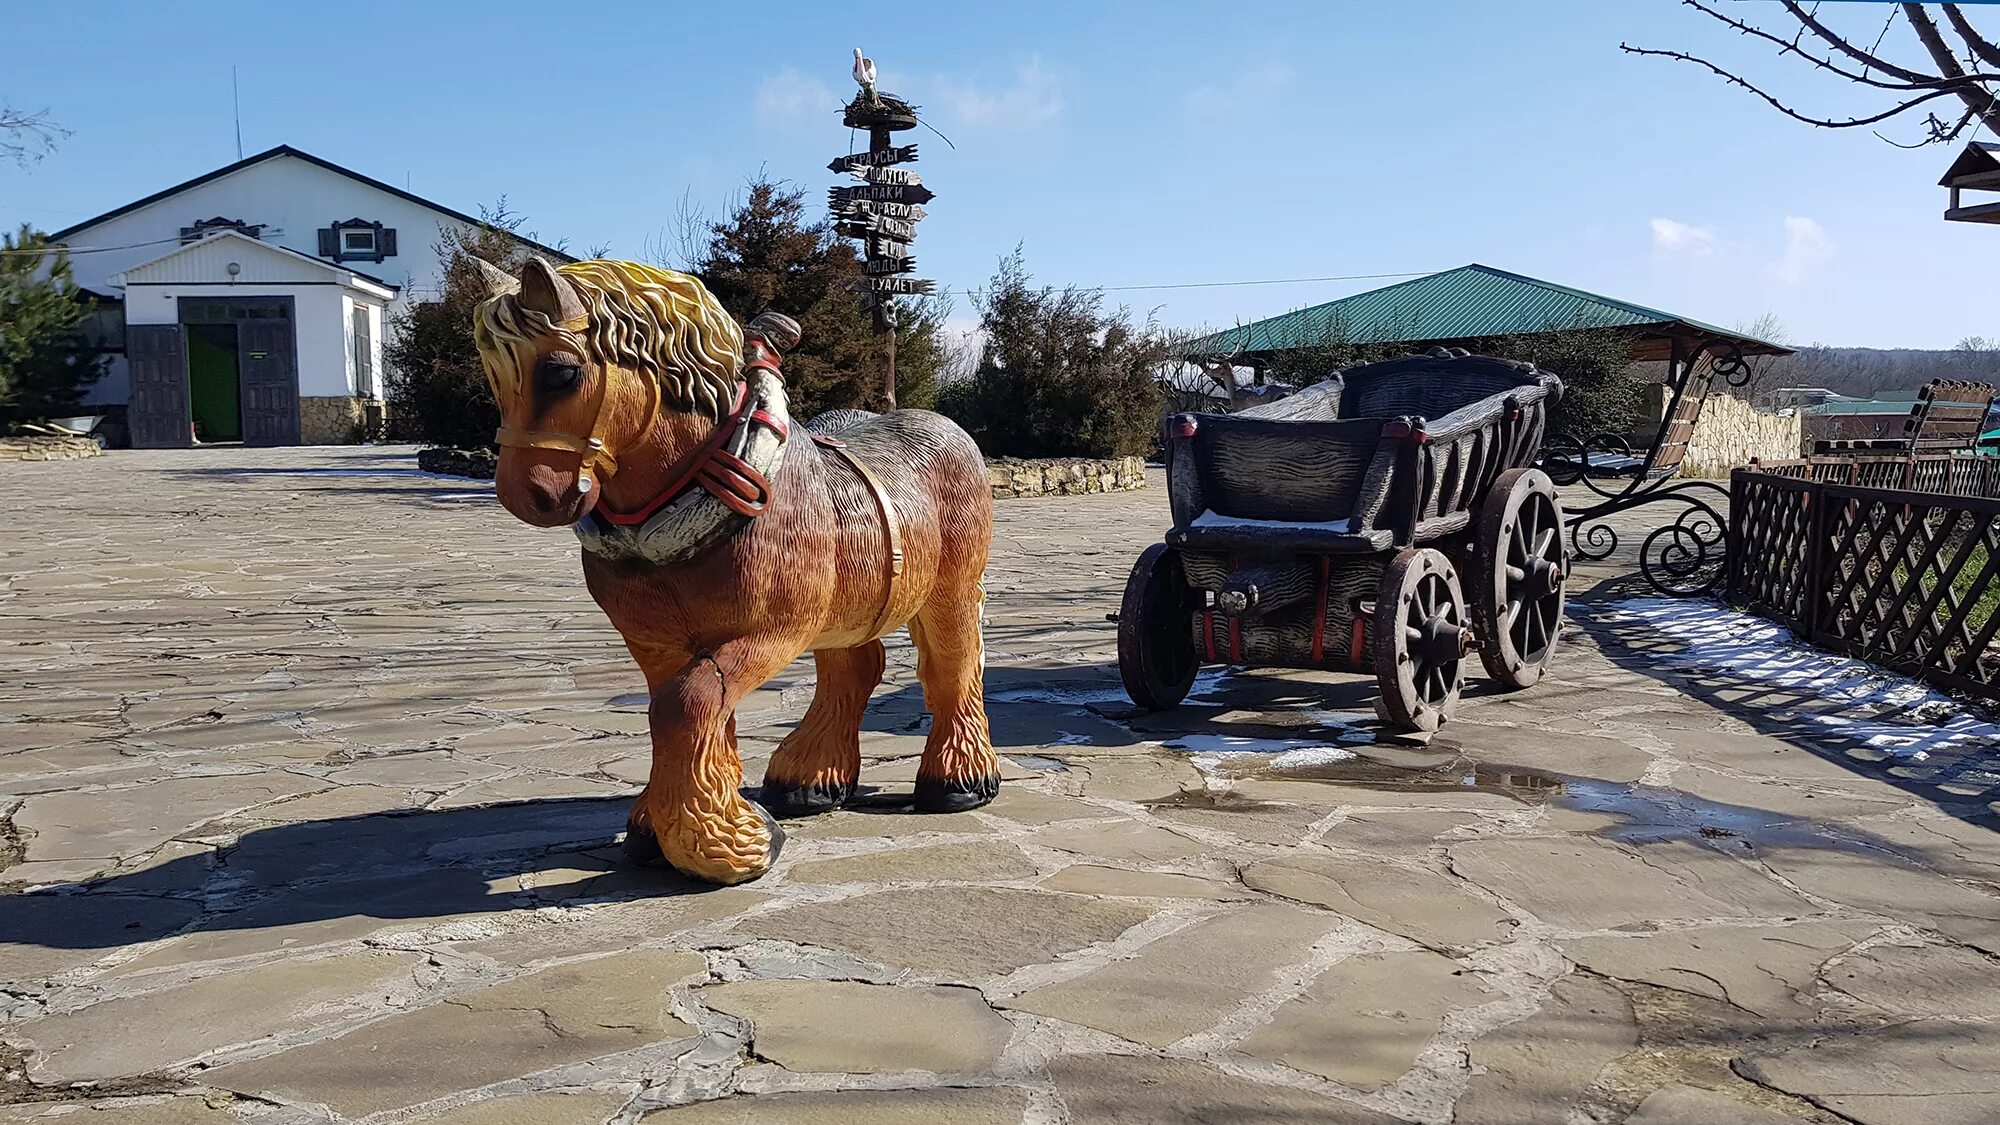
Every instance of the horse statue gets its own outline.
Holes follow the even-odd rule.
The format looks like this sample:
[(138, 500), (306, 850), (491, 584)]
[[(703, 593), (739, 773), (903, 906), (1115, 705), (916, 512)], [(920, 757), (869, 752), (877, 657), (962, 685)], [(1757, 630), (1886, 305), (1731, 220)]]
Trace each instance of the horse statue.
[[(475, 339), (502, 418), (495, 492), (509, 513), (535, 527), (573, 526), (582, 543), (585, 583), (643, 671), (650, 690), (651, 773), (628, 818), (627, 855), (721, 884), (745, 882), (771, 869), (785, 837), (775, 818), (829, 811), (852, 797), (860, 769), (859, 722), (886, 665), (882, 637), (905, 625), (918, 651), (917, 672), (932, 719), (914, 790), (917, 810), (943, 813), (981, 807), (998, 793), (998, 774), (982, 695), (981, 580), (991, 542), (992, 499), (983, 459), (971, 437), (931, 411), (845, 412), (815, 433), (788, 416), (779, 351), (798, 342), (797, 324), (767, 313), (745, 333), (695, 277), (634, 263), (599, 259), (554, 267), (534, 257), (517, 277), (487, 266), (489, 294), (476, 310)], [(806, 651), (813, 652), (818, 682), (808, 711), (771, 757), (757, 802), (744, 799), (734, 715), (739, 702)]]

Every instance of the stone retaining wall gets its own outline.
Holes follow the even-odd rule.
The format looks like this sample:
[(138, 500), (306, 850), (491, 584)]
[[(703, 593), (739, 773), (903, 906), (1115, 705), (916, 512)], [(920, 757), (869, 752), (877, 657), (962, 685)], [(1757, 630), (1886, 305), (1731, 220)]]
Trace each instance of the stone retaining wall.
[(1723, 393), (1714, 393), (1707, 399), (1694, 431), (1682, 467), (1684, 475), (1709, 478), (1726, 478), (1731, 470), (1757, 459), (1768, 461), (1790, 459), (1800, 455), (1803, 445), (1802, 417), (1796, 412), (1784, 414), (1760, 412), (1744, 401)]
[(988, 460), (987, 467), (994, 498), (998, 499), (1085, 494), (1135, 490), (1145, 487), (1145, 467), (1142, 458), (1136, 457), (1103, 460), (1080, 458), (1033, 459), (1002, 458)]
[(43, 436), (0, 437), (0, 461), (44, 461), (75, 460), (102, 455), (102, 450), (92, 439), (80, 437)]

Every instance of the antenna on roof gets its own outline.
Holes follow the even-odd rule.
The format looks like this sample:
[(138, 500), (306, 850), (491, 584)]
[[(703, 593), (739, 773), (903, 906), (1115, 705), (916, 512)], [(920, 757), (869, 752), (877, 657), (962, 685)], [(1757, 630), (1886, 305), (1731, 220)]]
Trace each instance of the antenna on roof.
[(238, 161), (243, 160), (243, 150), (241, 132), (240, 109), (240, 99), (238, 95), (237, 67), (232, 64), (232, 103), (235, 128), (236, 151)]

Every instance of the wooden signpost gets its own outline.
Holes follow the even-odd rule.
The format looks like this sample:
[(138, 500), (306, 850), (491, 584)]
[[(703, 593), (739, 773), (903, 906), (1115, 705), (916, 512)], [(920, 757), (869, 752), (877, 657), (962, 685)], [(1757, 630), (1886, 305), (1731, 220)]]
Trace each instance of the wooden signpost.
[(861, 241), (864, 251), (862, 308), (871, 312), (874, 331), (883, 346), (885, 399), (890, 410), (896, 408), (895, 335), (892, 314), (894, 297), (932, 294), (934, 281), (903, 276), (916, 268), (910, 244), (916, 236), (916, 223), (927, 215), (922, 205), (935, 199), (916, 171), (893, 166), (917, 161), (917, 145), (892, 145), (893, 134), (916, 127), (915, 109), (898, 97), (874, 89), (875, 65), (857, 50), (854, 74), (862, 89), (843, 111), (843, 123), (852, 129), (866, 129), (871, 140), (867, 151), (835, 157), (828, 165), (829, 171), (850, 175), (860, 184), (829, 188), (829, 208), (839, 235)]

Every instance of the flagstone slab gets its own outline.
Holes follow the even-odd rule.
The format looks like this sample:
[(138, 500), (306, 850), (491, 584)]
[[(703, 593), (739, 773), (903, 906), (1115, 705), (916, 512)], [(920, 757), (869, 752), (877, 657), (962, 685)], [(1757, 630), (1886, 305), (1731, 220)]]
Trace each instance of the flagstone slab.
[(293, 952), (319, 945), (358, 940), (393, 930), (417, 929), (463, 918), (498, 914), (519, 908), (507, 895), (495, 893), (488, 878), (466, 869), (441, 869), (407, 875), (312, 884), (280, 893), (236, 911), (213, 913), (194, 929), (118, 966), (114, 973), (121, 975), (195, 963), (279, 952)]
[(1042, 792), (1022, 786), (1003, 786), (996, 799), (981, 811), (1028, 825), (1043, 825), (1080, 818), (1102, 819), (1118, 815), (1112, 811), (1071, 798)]
[(1305, 992), (1276, 1009), (1270, 1021), (1237, 1045), (1245, 1054), (1285, 1064), (1358, 1089), (1371, 1090), (1394, 1081), (1411, 1068), (1450, 1012), (1499, 999), (1453, 959), (1425, 950), (1361, 955), (1342, 960), (1319, 977)]
[(1877, 923), (1859, 920), (1807, 921), (1788, 926), (1715, 926), (1653, 934), (1565, 939), (1559, 945), (1567, 957), (1599, 975), (1654, 985), (1716, 1000), (1774, 1019), (1810, 1019), (1818, 1007), (1801, 996), (1813, 992), (1820, 967), (1880, 929)]
[(32, 1043), (37, 1056), (30, 1073), (37, 1081), (69, 1083), (144, 1074), (186, 1063), (228, 1046), (251, 1043), (286, 1031), (321, 1026), (340, 1016), (356, 1017), (381, 1004), (400, 987), (409, 988), (422, 956), (406, 953), (362, 952), (313, 961), (287, 962), (204, 979), (167, 990), (105, 1000), (74, 1012), (50, 1016), (13, 1027), (9, 1034)]
[(1442, 812), (1418, 810), (1369, 809), (1349, 813), (1322, 834), (1320, 842), (1328, 847), (1363, 851), (1385, 855), (1417, 855), (1442, 842), (1441, 838), (1459, 829), (1485, 823), (1484, 817), (1472, 812)]
[(34, 893), (0, 897), (0, 980), (16, 984), (36, 981), (100, 959), (123, 946), (155, 940), (180, 930), (200, 914), (199, 906), (186, 900), (145, 895), (102, 894), (84, 896)]
[(1758, 855), (1772, 868), (1807, 891), (1860, 910), (1875, 911), (1935, 929), (1956, 940), (2000, 956), (2000, 895), (1917, 867), (1899, 864), (1875, 854), (1838, 848), (1800, 849), (1775, 844), (1758, 848)]
[(209, 1105), (200, 1095), (184, 1097), (105, 1100), (93, 1100), (76, 1104), (40, 1103), (0, 1107), (0, 1123), (7, 1125), (168, 1125), (241, 1125), (242, 1119), (227, 1109)]
[(1394, 1125), (1399, 1119), (1333, 1097), (1285, 1086), (1262, 1084), (1230, 1075), (1201, 1062), (1116, 1055), (1074, 1055), (1053, 1060), (1048, 1068), (1072, 1125), (1364, 1125)]
[(672, 1014), (667, 991), (675, 982), (707, 970), (701, 955), (678, 951), (640, 950), (552, 968), (382, 1019), (341, 1036), (206, 1072), (205, 1083), (242, 1094), (324, 1104), (341, 1114), (359, 1116), (405, 1107), (510, 1078), (694, 1034), (694, 1029)]
[(1605, 1066), (1634, 1048), (1640, 1041), (1632, 1004), (1609, 983), (1575, 975), (1556, 981), (1539, 1011), (1524, 1020), (1496, 1029), (1473, 1041), (1468, 1050), (1471, 1063), (1479, 1069), (1455, 1107), (1454, 1121), (1474, 1125), (1542, 1125), (1566, 1119), (1568, 1108), (1577, 1103)]
[(992, 1009), (977, 990), (967, 987), (878, 985), (851, 981), (755, 980), (708, 986), (695, 991), (696, 1001), (751, 1022), (754, 1054), (796, 1072), (881, 1073), (924, 1071), (944, 1075), (981, 1074), (993, 1068), (1011, 1037), (1012, 1026)]
[(1666, 840), (1634, 846), (1599, 839), (1573, 838), (1480, 839), (1450, 846), (1450, 867), (1456, 873), (1555, 926), (1578, 930), (1641, 927), (1666, 919), (1789, 917), (1816, 912), (1816, 907), (1754, 869), (1708, 848), (1678, 840)]
[(410, 1119), (410, 1125), (601, 1125), (610, 1119), (631, 1099), (628, 1095), (594, 1090), (559, 1090), (493, 1097), (459, 1106), (439, 1113)]
[(733, 932), (742, 936), (773, 938), (845, 952), (867, 961), (899, 966), (942, 979), (977, 980), (1056, 959), (1062, 954), (1113, 938), (1152, 915), (1152, 907), (1133, 902), (1006, 888), (945, 887), (915, 890), (889, 890), (826, 903), (813, 903), (749, 918)]
[(1801, 1118), (1754, 1106), (1721, 1093), (1690, 1086), (1674, 1085), (1650, 1093), (1627, 1120), (1624, 1125), (1798, 1125)]
[(1154, 1047), (1164, 1047), (1211, 1027), (1235, 1011), (1243, 999), (1273, 985), (1278, 971), (1307, 959), (1313, 943), (1339, 926), (1337, 919), (1275, 904), (1257, 904), (1212, 917), (1152, 942), (1130, 958), (1116, 961), (1078, 977), (1035, 988), (1004, 1002), (1004, 1006), (1077, 1023)]
[(838, 858), (794, 863), (785, 869), (785, 879), (794, 882), (829, 883), (877, 883), (915, 881), (973, 881), (1012, 880), (1032, 877), (1040, 872), (1013, 844), (1003, 841), (980, 841), (878, 851)]
[(1733, 1066), (1751, 1080), (1806, 1099), (1863, 1125), (1990, 1125), (2000, 1104), (2000, 1039), (1989, 1024), (1917, 1020), (1825, 1039), (1787, 1049), (1746, 1053)]
[(882, 1091), (856, 1090), (820, 1093), (784, 1093), (732, 1097), (655, 1111), (640, 1118), (647, 1125), (1020, 1125), (1028, 1100), (1023, 1091), (1004, 1087), (899, 1089)]
[(1993, 958), (1962, 946), (1941, 944), (1918, 947), (1896, 944), (1880, 944), (1842, 958), (1821, 973), (1825, 983), (1873, 1007), (1903, 1017), (1953, 1017), (1967, 1014), (2000, 1012), (2000, 977)]
[(1233, 899), (1253, 897), (1246, 889), (1217, 881), (1177, 873), (1138, 871), (1088, 864), (1077, 864), (1064, 868), (1040, 882), (1039, 886), (1072, 893), (1121, 897), (1158, 898)]
[(1128, 819), (1084, 825), (1067, 825), (1044, 829), (1031, 837), (1035, 842), (1047, 847), (1082, 855), (1143, 863), (1166, 863), (1204, 854), (1212, 850), (1198, 842), (1159, 827)]
[(1302, 853), (1245, 867), (1239, 876), (1248, 887), (1281, 897), (1317, 905), (1434, 947), (1462, 949), (1506, 939), (1518, 924), (1504, 911), (1476, 893), (1468, 883), (1431, 872), (1325, 854)]
[(259, 775), (163, 779), (136, 786), (87, 792), (48, 793), (28, 798), (11, 819), (27, 838), (26, 857), (37, 860), (122, 857), (146, 852), (220, 815), (326, 787), (324, 783), (286, 773), (266, 772)]

